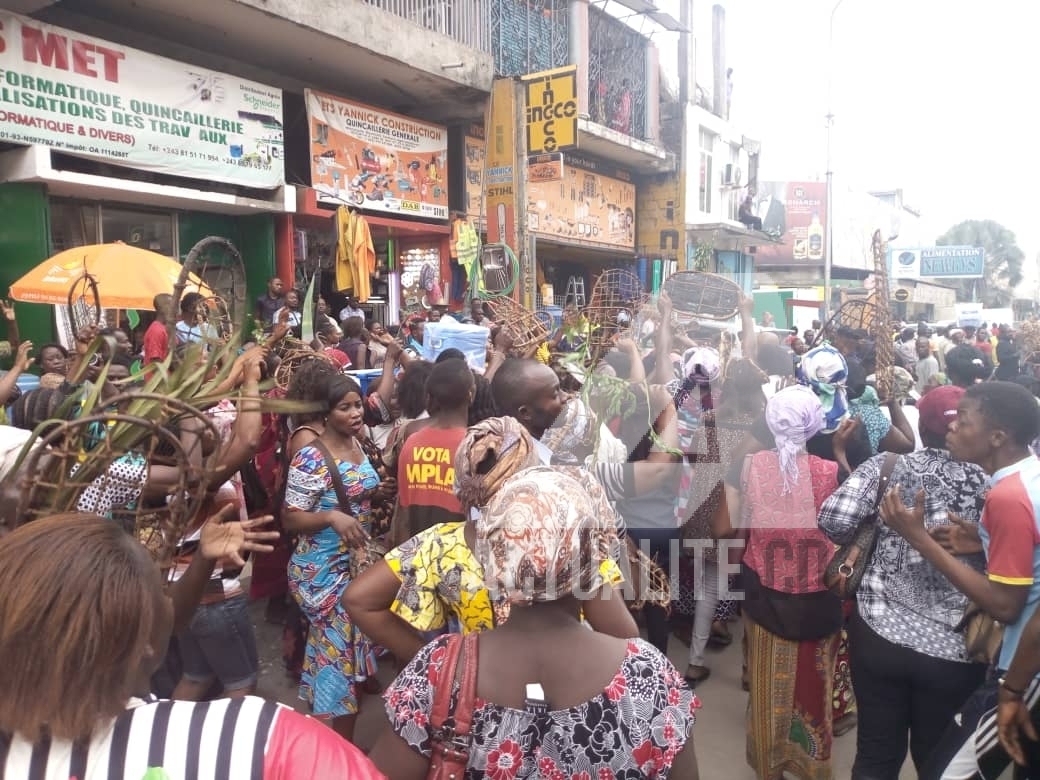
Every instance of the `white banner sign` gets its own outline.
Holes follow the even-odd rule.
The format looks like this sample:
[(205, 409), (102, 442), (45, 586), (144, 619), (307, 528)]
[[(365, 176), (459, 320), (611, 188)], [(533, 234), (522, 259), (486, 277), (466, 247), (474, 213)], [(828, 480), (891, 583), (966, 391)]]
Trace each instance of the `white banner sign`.
[(268, 189), (284, 184), (282, 94), (278, 89), (189, 65), (7, 13), (0, 13), (0, 141), (48, 146), (57, 151), (159, 173)]

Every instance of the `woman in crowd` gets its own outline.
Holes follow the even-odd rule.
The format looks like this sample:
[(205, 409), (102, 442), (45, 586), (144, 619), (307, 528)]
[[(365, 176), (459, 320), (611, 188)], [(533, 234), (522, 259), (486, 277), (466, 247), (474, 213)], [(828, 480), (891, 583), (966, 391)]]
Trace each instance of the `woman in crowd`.
[[(818, 397), (804, 385), (783, 389), (768, 401), (764, 415), (775, 446), (734, 462), (727, 478), (726, 495), (730, 516), (747, 537), (742, 569), (750, 696), (747, 723), (747, 757), (759, 780), (779, 780), (787, 769), (803, 780), (833, 778), (831, 762), (834, 672), (843, 617), (841, 602), (827, 590), (821, 579), (835, 549), (816, 526), (817, 510), (837, 486), (838, 464), (805, 452), (806, 443), (826, 426), (825, 410)], [(834, 449), (841, 454), (851, 423), (835, 435)]]
[[(94, 515), (59, 515), (27, 524), (3, 538), (0, 548), (0, 658), (0, 777), (140, 780), (167, 777), (219, 778), (234, 772), (256, 778), (306, 777), (378, 780), (383, 777), (356, 748), (316, 722), (280, 705), (252, 697), (201, 703), (157, 701), (149, 695), (149, 678), (161, 661), (174, 624), (175, 607), (165, 592), (159, 570), (143, 546), (114, 523)], [(238, 555), (240, 547), (226, 539), (217, 544), (217, 551)], [(212, 540), (206, 539), (204, 554), (214, 555)]]
[[(300, 694), (316, 715), (330, 720), (336, 732), (351, 740), (359, 708), (360, 686), (376, 673), (376, 658), (371, 642), (356, 628), (339, 600), (349, 581), (350, 557), (360, 552), (371, 530), (370, 508), (380, 486), (380, 476), (365, 454), (360, 438), (364, 428), (364, 403), (359, 386), (349, 377), (336, 377), (329, 386), (324, 424), (319, 437), (296, 452), (289, 469), (283, 516), (284, 528), (299, 537), (289, 568), (290, 590), (310, 624)], [(349, 505), (341, 505), (336, 480), (340, 480)]]
[(724, 508), (724, 477), (728, 463), (742, 459), (744, 445), (753, 422), (763, 411), (766, 402), (762, 387), (769, 377), (750, 360), (740, 359), (729, 363), (725, 380), (721, 382), (720, 402), (717, 409), (705, 413), (689, 450), (688, 462), (695, 464), (682, 494), (687, 497), (685, 505), (680, 505), (680, 518), (685, 521), (682, 536), (687, 541), (683, 551), (690, 555), (696, 549), (690, 542), (701, 542), (702, 571), (695, 574), (694, 592), (703, 597), (696, 599), (686, 679), (692, 685), (702, 682), (711, 673), (705, 662), (705, 650), (713, 636), (717, 643), (728, 644), (729, 632), (717, 613), (720, 588), (717, 546), (708, 542), (714, 539), (713, 524), (716, 514)]
[[(984, 680), (985, 668), (968, 660), (963, 636), (957, 629), (969, 600), (914, 551), (900, 535), (881, 523), (877, 543), (857, 592), (856, 611), (850, 626), (851, 669), (859, 711), (854, 778), (897, 778), (906, 758), (908, 735), (913, 762), (919, 774), (958, 708)], [(952, 543), (960, 537), (949, 533), (947, 510), (956, 512), (965, 524), (976, 528), (980, 517), (979, 497), (985, 488), (985, 474), (977, 465), (955, 462), (945, 448), (946, 429), (955, 418), (963, 388), (948, 386), (929, 391), (918, 403), (920, 434), (925, 448), (899, 458), (893, 465), (889, 481), (910, 505), (920, 490), (928, 491), (926, 525), (944, 532)], [(878, 523), (873, 513), (886, 456), (882, 455), (866, 461), (825, 501), (818, 517), (819, 527), (835, 544), (849, 543), (863, 522)], [(982, 572), (986, 563), (977, 544), (975, 553), (960, 560)]]
[[(692, 780), (699, 776), (691, 737), (698, 701), (666, 658), (642, 639), (619, 639), (588, 630), (578, 618), (584, 601), (605, 586), (600, 567), (616, 543), (614, 524), (601, 516), (578, 482), (547, 467), (523, 471), (504, 484), (477, 521), (477, 548), (489, 585), (512, 605), (509, 622), (476, 636), (458, 662), (478, 669), (466, 777), (611, 777), (646, 778), (670, 776)], [(377, 766), (396, 780), (425, 779), (437, 738), (429, 722), (439, 685), (452, 685), (451, 711), (460, 706), (458, 687), (441, 673), (449, 637), (440, 637), (420, 651), (384, 695), (391, 731), (385, 732), (370, 754)], [(529, 685), (540, 686), (545, 711), (534, 710)]]
[[(424, 644), (421, 634), (455, 627), (463, 633), (489, 630), (509, 618), (508, 604), (496, 602), (487, 589), (484, 573), (476, 556), (476, 532), (474, 522), (443, 523), (420, 533), (389, 553), (354, 582), (344, 595), (344, 605), (365, 633), (395, 654), (400, 663), (408, 662)], [(458, 448), (455, 463), (456, 492), (467, 514), (477, 518), (506, 479), (540, 463), (533, 438), (513, 417), (488, 419), (471, 428)], [(627, 637), (638, 635), (638, 629), (626, 607), (620, 590), (621, 576), (615, 557), (603, 562), (603, 577), (609, 592), (585, 603), (585, 617), (594, 629), (616, 636)], [(600, 512), (611, 517), (615, 514), (597, 481), (581, 470), (556, 467), (579, 481)]]
[(70, 368), (70, 353), (65, 347), (56, 343), (48, 343), (39, 348), (37, 359), (41, 373), (40, 386), (46, 388), (56, 388), (65, 382)]

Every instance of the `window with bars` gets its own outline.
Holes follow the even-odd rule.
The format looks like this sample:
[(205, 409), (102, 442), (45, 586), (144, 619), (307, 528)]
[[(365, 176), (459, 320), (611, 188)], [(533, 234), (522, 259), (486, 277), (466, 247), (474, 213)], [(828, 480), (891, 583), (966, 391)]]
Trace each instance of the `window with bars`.
[(711, 214), (713, 201), (714, 171), (714, 149), (715, 135), (702, 127), (699, 132), (700, 162), (699, 185), (699, 212), (706, 214)]
[(646, 58), (647, 40), (624, 23), (595, 8), (589, 8), (589, 95), (590, 117), (592, 121), (629, 136), (641, 139), (646, 139), (647, 77)]

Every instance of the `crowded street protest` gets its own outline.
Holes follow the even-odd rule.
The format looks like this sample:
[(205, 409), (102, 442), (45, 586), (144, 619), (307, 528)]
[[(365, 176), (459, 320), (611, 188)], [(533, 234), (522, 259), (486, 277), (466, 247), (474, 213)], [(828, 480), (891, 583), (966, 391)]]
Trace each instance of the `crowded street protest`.
[[(938, 134), (921, 128), (980, 79), (978, 61), (1024, 70), (1028, 7), (945, 8), (939, 37), (934, 14), (895, 0), (742, 1), (566, 0), (181, 0), (13, 0), (0, 20), (0, 780), (1027, 780), (1040, 777), (1040, 240), (1021, 176), (985, 150), (953, 178), (949, 163), (978, 141), (958, 122)], [(796, 50), (827, 84), (790, 88)], [(989, 48), (967, 63), (946, 54), (954, 38)], [(1013, 127), (1030, 121), (1013, 98), (996, 98)], [(990, 74), (983, 90), (1011, 89)]]

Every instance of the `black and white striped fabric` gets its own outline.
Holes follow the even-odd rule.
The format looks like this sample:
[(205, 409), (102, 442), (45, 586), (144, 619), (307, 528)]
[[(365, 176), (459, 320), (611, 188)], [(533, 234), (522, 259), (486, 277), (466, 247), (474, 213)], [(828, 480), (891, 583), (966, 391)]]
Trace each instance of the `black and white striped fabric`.
[(186, 702), (131, 700), (126, 712), (116, 718), (108, 729), (99, 730), (89, 743), (45, 740), (34, 745), (16, 736), (0, 734), (0, 780), (173, 780), (179, 778), (202, 778), (218, 780), (260, 779), (264, 777), (265, 754), (269, 737), (279, 712), (289, 708), (255, 697), (196, 703)]
[[(997, 681), (990, 681), (971, 697), (955, 716), (954, 723), (944, 736), (921, 776), (922, 780), (998, 780), (1013, 762), (999, 741), (997, 718)], [(1035, 721), (1040, 715), (1040, 678), (1035, 678), (1026, 690), (1024, 699)], [(1015, 776), (1036, 777), (1037, 768), (1031, 768), (1032, 774)]]

